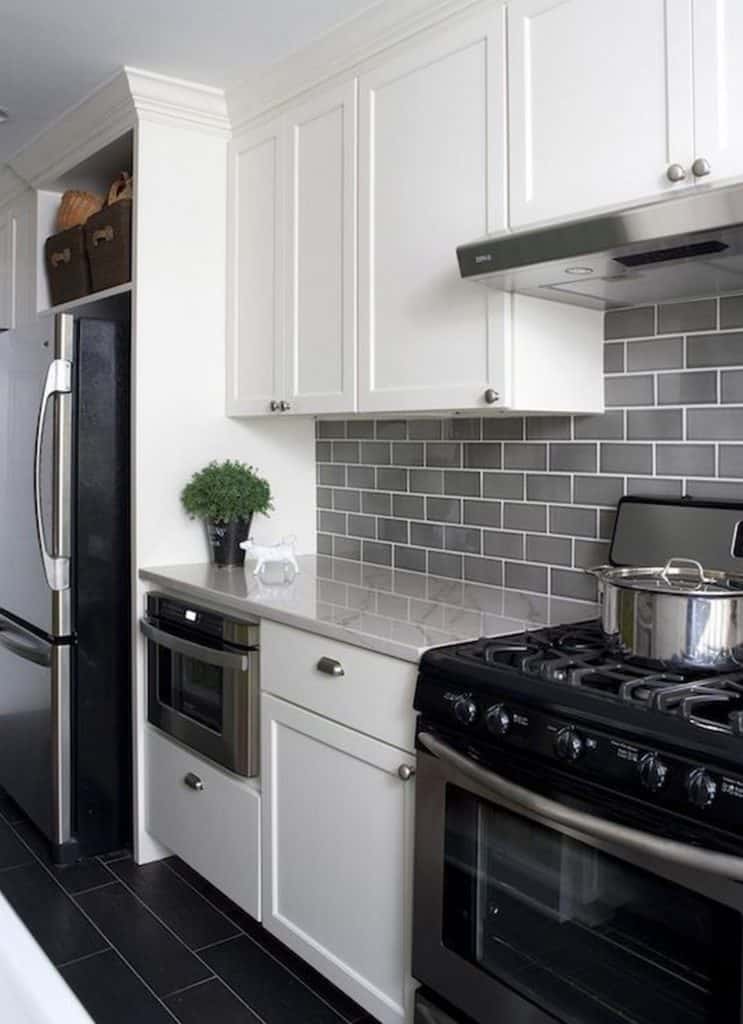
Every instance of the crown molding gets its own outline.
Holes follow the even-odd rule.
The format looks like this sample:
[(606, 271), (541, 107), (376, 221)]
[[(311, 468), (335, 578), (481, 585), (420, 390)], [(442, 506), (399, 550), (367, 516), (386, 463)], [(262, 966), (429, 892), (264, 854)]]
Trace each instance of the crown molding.
[[(249, 77), (227, 90), (227, 107), (234, 132), (275, 107), (337, 75), (346, 73), (371, 59), (380, 52), (452, 16), (469, 10), (494, 5), (492, 0), (383, 0), (383, 2), (342, 23), (314, 42), (267, 68), (256, 69)], [(506, 0), (498, 0), (499, 7)]]
[(132, 101), (138, 117), (169, 122), (177, 122), (226, 137), (231, 133), (224, 90), (127, 66), (123, 69), (128, 82)]

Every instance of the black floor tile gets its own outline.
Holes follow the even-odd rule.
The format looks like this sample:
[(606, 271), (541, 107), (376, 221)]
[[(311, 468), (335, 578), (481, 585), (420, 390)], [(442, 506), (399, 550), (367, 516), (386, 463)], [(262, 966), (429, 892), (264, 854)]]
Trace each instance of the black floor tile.
[[(92, 958), (61, 968), (59, 972), (75, 993), (96, 1024), (173, 1024), (172, 1019), (162, 1005), (114, 951), (109, 951)], [(204, 1024), (211, 1020), (206, 1016)]]
[(115, 878), (95, 859), (84, 860), (74, 864), (62, 867), (52, 864), (48, 843), (45, 838), (29, 820), (14, 826), (16, 832), (45, 866), (49, 868), (62, 886), (70, 893), (77, 893), (101, 885), (113, 882)]
[(56, 884), (38, 863), (28, 865), (0, 872), (0, 889), (9, 902), (50, 959), (57, 965), (106, 948), (107, 944), (67, 895)]
[(19, 840), (10, 825), (0, 821), (0, 870), (19, 866), (33, 861), (33, 857), (26, 847)]
[(111, 851), (105, 854), (99, 855), (97, 859), (102, 863), (107, 863), (118, 860), (131, 859), (131, 851), (127, 850), (117, 850), (115, 851)]
[(261, 927), (255, 919), (251, 917), (226, 896), (179, 858), (174, 856), (159, 862), (175, 872), (214, 906), (224, 914), (240, 929), (249, 933), (252, 929)]
[(171, 1010), (182, 1024), (261, 1024), (260, 1019), (237, 998), (221, 981), (214, 979), (172, 996), (165, 1000)]
[(26, 820), (26, 815), (4, 789), (0, 789), (0, 817), (10, 824)]
[(211, 972), (180, 942), (130, 893), (120, 883), (77, 896), (77, 900), (104, 934), (134, 969), (153, 989), (157, 995), (163, 996), (209, 977)]
[(209, 903), (181, 878), (159, 861), (141, 866), (128, 859), (111, 863), (110, 868), (158, 917), (168, 925), (189, 948), (196, 949), (238, 935), (238, 928)]
[(316, 995), (251, 939), (247, 937), (239, 937), (202, 952), (202, 956), (213, 970), (268, 1024), (334, 1024), (338, 1024), (342, 1019)]

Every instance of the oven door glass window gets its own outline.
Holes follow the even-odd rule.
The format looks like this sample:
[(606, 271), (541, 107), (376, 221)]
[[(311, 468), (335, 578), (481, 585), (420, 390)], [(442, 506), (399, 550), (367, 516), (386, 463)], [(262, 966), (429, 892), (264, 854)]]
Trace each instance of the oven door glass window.
[(446, 804), (443, 941), (450, 949), (507, 984), (563, 1022), (607, 1024), (740, 1024), (741, 913), (562, 834), (449, 785)]
[(159, 696), (162, 703), (167, 705), (199, 724), (221, 734), (223, 729), (224, 697), (225, 684), (224, 677), (226, 670), (159, 647)]

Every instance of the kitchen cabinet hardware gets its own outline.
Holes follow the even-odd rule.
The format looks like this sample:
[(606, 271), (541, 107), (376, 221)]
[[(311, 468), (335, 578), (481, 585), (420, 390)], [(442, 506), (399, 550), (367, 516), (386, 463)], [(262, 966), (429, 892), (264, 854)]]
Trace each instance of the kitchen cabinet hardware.
[(498, 392), (492, 388), (488, 388), (484, 393), (484, 399), (487, 404), (494, 404), (498, 401), (500, 396)]
[(397, 768), (397, 773), (400, 779), (404, 782), (409, 781), (415, 774), (416, 770), (414, 766), (406, 764), (402, 764)]
[(711, 172), (711, 167), (710, 162), (705, 158), (701, 157), (696, 159), (695, 159), (692, 165), (692, 171), (694, 176), (698, 178), (708, 176)]
[(668, 180), (674, 183), (682, 181), (686, 179), (686, 170), (680, 163), (672, 163), (668, 168), (666, 174)]
[(287, 400), (282, 400), (279, 404), (279, 410), (282, 412), (287, 412), (291, 410), (291, 405)]
[(279, 411), (279, 402), (276, 400), (272, 400), (269, 405), (269, 407), (271, 412), (275, 412)]
[(345, 675), (345, 671), (342, 665), (338, 660), (327, 657), (321, 657), (316, 666), (319, 672), (335, 677), (340, 677)]
[(204, 784), (201, 778), (193, 772), (188, 772), (183, 779), (185, 785), (196, 792), (200, 792), (204, 791)]

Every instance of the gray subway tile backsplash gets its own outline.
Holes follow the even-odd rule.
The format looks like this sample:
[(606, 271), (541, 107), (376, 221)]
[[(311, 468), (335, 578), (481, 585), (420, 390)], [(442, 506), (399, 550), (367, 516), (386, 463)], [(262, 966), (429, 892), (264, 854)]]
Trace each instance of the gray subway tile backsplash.
[[(583, 570), (606, 560), (617, 504), (623, 494), (663, 497), (687, 495), (708, 500), (743, 500), (743, 296), (612, 311), (605, 316), (606, 414), (581, 416), (443, 416), (413, 419), (318, 420), (316, 441), (318, 552), (344, 559), (358, 576), (366, 560), (375, 564), (375, 573), (404, 569), (403, 578), (422, 582), (410, 595), (431, 598), (423, 573), (446, 578), (443, 588), (467, 587), (482, 592), (478, 606), (516, 619), (543, 622), (559, 613), (565, 622), (595, 613), (595, 583)], [(502, 587), (496, 609), (488, 605), (489, 587)], [(359, 606), (362, 613), (381, 614), (378, 609)]]

